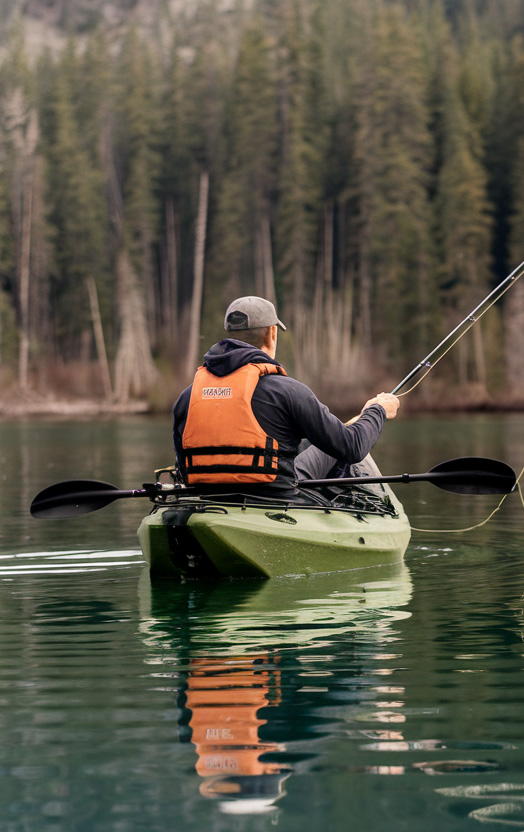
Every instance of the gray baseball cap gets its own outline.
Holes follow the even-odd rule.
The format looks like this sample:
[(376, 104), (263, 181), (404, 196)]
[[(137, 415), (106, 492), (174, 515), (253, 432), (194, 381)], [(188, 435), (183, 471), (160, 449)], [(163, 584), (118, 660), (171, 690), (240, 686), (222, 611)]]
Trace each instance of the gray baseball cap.
[(235, 300), (230, 304), (226, 311), (224, 322), (224, 330), (229, 331), (257, 329), (277, 325), (283, 330), (286, 330), (285, 325), (279, 320), (273, 303), (266, 299), (255, 296), (246, 296)]

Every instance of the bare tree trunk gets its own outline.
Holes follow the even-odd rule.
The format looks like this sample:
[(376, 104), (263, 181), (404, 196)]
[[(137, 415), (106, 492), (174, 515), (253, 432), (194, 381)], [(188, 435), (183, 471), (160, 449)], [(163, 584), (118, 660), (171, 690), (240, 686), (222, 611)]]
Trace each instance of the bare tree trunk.
[(353, 380), (361, 381), (360, 375), (357, 380), (358, 354), (353, 348), (353, 279), (349, 280), (343, 273), (337, 274), (338, 289), (334, 288), (334, 207), (332, 202), (325, 205), (322, 244), (317, 257), (315, 288), (311, 304), (305, 307), (295, 325), (295, 339), (297, 343), (297, 368), (301, 379), (322, 391), (328, 392), (340, 385), (341, 379), (347, 379), (348, 387)]
[(347, 221), (346, 217), (347, 211), (347, 204), (344, 200), (337, 203), (337, 219), (336, 230), (337, 252), (335, 268), (335, 285), (338, 287), (344, 287), (347, 274), (347, 266), (346, 262), (347, 252), (346, 229)]
[(178, 319), (178, 305), (177, 301), (178, 293), (178, 280), (177, 275), (178, 267), (176, 231), (176, 217), (173, 197), (169, 197), (166, 201), (165, 212), (166, 210), (166, 267), (165, 280), (163, 288), (163, 297), (164, 301), (162, 310), (164, 326), (170, 334), (172, 341), (172, 335)]
[(256, 229), (254, 244), (254, 287), (255, 295), (263, 297), (265, 292), (264, 269), (263, 235), (263, 233), (260, 224)]
[(333, 239), (334, 217), (333, 201), (331, 201), (325, 205), (324, 212), (324, 279), (327, 286), (333, 286)]
[(507, 378), (510, 393), (513, 397), (520, 400), (524, 397), (524, 368), (522, 358), (524, 351), (524, 281), (520, 280), (513, 288), (509, 300), (504, 307), (505, 354)]
[(467, 362), (468, 355), (468, 345), (466, 339), (461, 339), (457, 345), (458, 359), (458, 378), (460, 386), (466, 386), (468, 379), (467, 367), (468, 361)]
[(13, 205), (13, 220), (17, 254), (16, 260), (20, 337), (18, 360), (18, 383), (21, 391), (27, 391), (29, 387), (30, 322), (29, 317), (34, 203), (35, 163), (39, 134), (37, 111), (28, 106), (21, 89), (16, 89), (3, 101), (3, 113), (5, 134), (14, 151), (14, 158), (12, 167)]
[(362, 381), (359, 365), (358, 353), (352, 345), (353, 297), (351, 288), (336, 290), (321, 280), (317, 280), (313, 301), (296, 322), (294, 334), (297, 345), (297, 375), (302, 380), (319, 390), (328, 392), (340, 386), (342, 380), (346, 380), (348, 387), (353, 383)]
[[(361, 344), (362, 352), (364, 360), (367, 364), (372, 348), (371, 325), (371, 277), (369, 259), (367, 248), (367, 243), (363, 242), (361, 251), (359, 296), (360, 300), (359, 307), (359, 320)], [(365, 234), (366, 238), (368, 234), (367, 228)]]
[[(290, 271), (291, 292), (287, 295), (287, 301), (285, 311), (285, 321), (289, 320), (294, 332), (299, 324), (300, 319), (305, 316), (307, 308), (307, 302), (305, 288), (305, 280), (303, 254), (305, 247), (305, 240), (296, 240), (292, 247), (295, 253)], [(294, 352), (296, 360), (300, 360), (295, 348)]]
[(140, 396), (148, 392), (158, 375), (152, 357), (147, 322), (147, 316), (138, 278), (132, 266), (127, 252), (123, 248), (118, 255), (116, 267), (119, 293), (120, 327), (119, 345), (115, 363), (115, 398), (122, 403), (127, 403), (132, 396)]
[(480, 321), (477, 326), (473, 328), (474, 350), (476, 373), (477, 379), (482, 388), (483, 394), (487, 393), (487, 379), (486, 364), (483, 340), (482, 335), (482, 326)]
[(264, 290), (264, 297), (274, 303), (276, 302), (275, 284), (274, 277), (270, 220), (267, 211), (263, 217), (261, 223), (261, 238), (263, 258)]
[(29, 388), (28, 374), (29, 368), (29, 301), (30, 279), (32, 214), (33, 193), (32, 170), (24, 178), (22, 201), (23, 199), (21, 230), (20, 250), (19, 283), (20, 327), (19, 362), (18, 367), (18, 379), (20, 390), (24, 392)]
[(268, 213), (266, 210), (260, 218), (256, 233), (255, 246), (255, 293), (275, 303), (276, 300), (274, 278), (270, 222)]
[(149, 332), (149, 340), (150, 346), (157, 346), (158, 338), (158, 331), (157, 322), (158, 318), (157, 305), (158, 286), (155, 286), (153, 263), (151, 253), (151, 238), (148, 228), (142, 234), (140, 249), (140, 255), (141, 293), (144, 300), (147, 325)]
[[(114, 225), (115, 248), (117, 249), (116, 266), (117, 299), (120, 318), (120, 328), (118, 348), (115, 363), (114, 398), (121, 403), (127, 403), (132, 396), (140, 396), (148, 393), (158, 376), (152, 355), (148, 323), (153, 304), (145, 303), (143, 286), (131, 262), (126, 246), (124, 200), (115, 163), (111, 138), (111, 125), (108, 120), (104, 127), (102, 139), (106, 176), (106, 184), (110, 214)], [(151, 267), (148, 253), (144, 253), (145, 272), (149, 272)], [(148, 286), (153, 282), (149, 279)]]
[(102, 133), (102, 146), (106, 180), (106, 188), (108, 200), (108, 206), (111, 219), (114, 225), (114, 233), (118, 244), (122, 243), (124, 230), (124, 210), (123, 199), (114, 157), (112, 145), (112, 129), (110, 121), (106, 119)]
[(189, 338), (186, 365), (186, 376), (191, 378), (197, 367), (199, 349), (201, 316), (204, 281), (204, 261), (207, 223), (209, 176), (208, 171), (202, 171), (200, 177), (198, 210), (196, 228), (194, 266), (194, 277), (190, 319)]
[(113, 398), (113, 394), (111, 380), (104, 335), (98, 299), (98, 294), (94, 277), (90, 276), (87, 279), (87, 288), (89, 296), (93, 329), (99, 364), (104, 394), (105, 398), (109, 401)]
[(351, 370), (354, 371), (353, 339), (353, 317), (354, 313), (353, 306), (353, 287), (352, 283), (347, 283), (343, 289), (344, 296), (342, 320), (343, 332), (343, 353), (347, 363), (351, 363)]

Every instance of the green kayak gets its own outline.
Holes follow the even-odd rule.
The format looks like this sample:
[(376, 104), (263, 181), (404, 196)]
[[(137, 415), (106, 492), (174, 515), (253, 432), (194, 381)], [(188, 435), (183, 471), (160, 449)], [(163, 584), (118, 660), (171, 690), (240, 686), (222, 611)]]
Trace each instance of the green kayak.
[[(52, 519), (77, 516), (98, 510), (118, 499), (148, 497), (153, 503), (153, 509), (140, 525), (138, 532), (141, 545), (153, 576), (209, 578), (231, 577), (240, 578), (322, 574), (401, 562), (410, 538), (410, 524), (401, 504), (387, 483), (431, 482), (441, 489), (458, 494), (508, 494), (515, 489), (517, 478), (513, 469), (504, 462), (476, 457), (466, 457), (442, 462), (425, 473), (382, 476), (370, 456), (356, 466), (351, 466), (351, 477), (300, 480), (284, 495), (272, 489), (263, 497), (259, 490), (247, 492), (248, 486), (185, 486), (174, 466), (155, 470), (156, 482), (143, 484), (141, 489), (121, 490), (109, 483), (90, 480), (71, 480), (50, 485), (37, 494), (31, 504), (31, 516)], [(245, 488), (245, 493), (231, 492), (237, 488)], [(167, 474), (171, 482), (161, 480)]]
[(318, 497), (318, 503), (300, 504), (280, 502), (274, 499), (262, 503), (240, 498), (224, 500), (219, 497), (175, 495), (169, 503), (155, 506), (150, 514), (144, 518), (138, 530), (138, 537), (152, 576), (165, 576), (197, 578), (265, 578), (289, 575), (308, 575), (355, 569), (401, 561), (410, 539), (410, 525), (402, 506), (389, 487), (380, 486), (374, 490), (370, 487), (343, 491), (328, 500)]

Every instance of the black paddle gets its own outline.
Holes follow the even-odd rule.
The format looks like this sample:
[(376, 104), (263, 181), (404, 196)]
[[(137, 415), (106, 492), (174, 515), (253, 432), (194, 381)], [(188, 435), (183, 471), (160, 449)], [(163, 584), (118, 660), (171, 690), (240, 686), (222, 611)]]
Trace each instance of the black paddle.
[(106, 506), (118, 499), (136, 497), (148, 497), (152, 498), (164, 490), (173, 490), (170, 486), (166, 487), (159, 484), (144, 484), (143, 489), (120, 490), (115, 486), (106, 482), (91, 480), (70, 480), (57, 483), (42, 490), (32, 501), (30, 510), (33, 517), (42, 518), (62, 518), (76, 516), (95, 511)]
[[(393, 476), (362, 477), (298, 481), (298, 487), (309, 488), (326, 485), (347, 486), (377, 483), (406, 483), (424, 481), (432, 483), (440, 488), (454, 493), (473, 494), (503, 494), (511, 492), (516, 482), (516, 475), (512, 468), (506, 464), (496, 460), (472, 457), (445, 461), (423, 474), (405, 474)], [(174, 491), (174, 485), (144, 484), (143, 488), (124, 491), (108, 483), (89, 480), (71, 480), (58, 483), (46, 488), (33, 499), (30, 509), (32, 517), (54, 519), (76, 516), (98, 510), (120, 498), (145, 497), (153, 498), (160, 493)], [(191, 495), (192, 489), (188, 488), (187, 492)]]
[(418, 474), (405, 474), (389, 476), (367, 476), (299, 481), (299, 486), (309, 488), (330, 485), (359, 485), (377, 483), (407, 483), (424, 481), (429, 482), (444, 490), (454, 493), (467, 494), (506, 494), (512, 491), (516, 483), (516, 474), (510, 466), (500, 461), (486, 458), (470, 457), (464, 457), (447, 461), (439, 464), (426, 473)]

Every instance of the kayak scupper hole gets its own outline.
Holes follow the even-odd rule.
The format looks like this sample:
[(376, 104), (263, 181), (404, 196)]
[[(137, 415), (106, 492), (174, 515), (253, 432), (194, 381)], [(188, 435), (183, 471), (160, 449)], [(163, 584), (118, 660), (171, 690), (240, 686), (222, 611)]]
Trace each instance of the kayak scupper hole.
[(266, 512), (266, 517), (273, 520), (294, 525), (297, 524), (297, 520), (285, 513), (281, 512), (274, 513), (272, 512)]
[(359, 543), (363, 545), (365, 545), (365, 539), (363, 537), (359, 537), (358, 540)]

